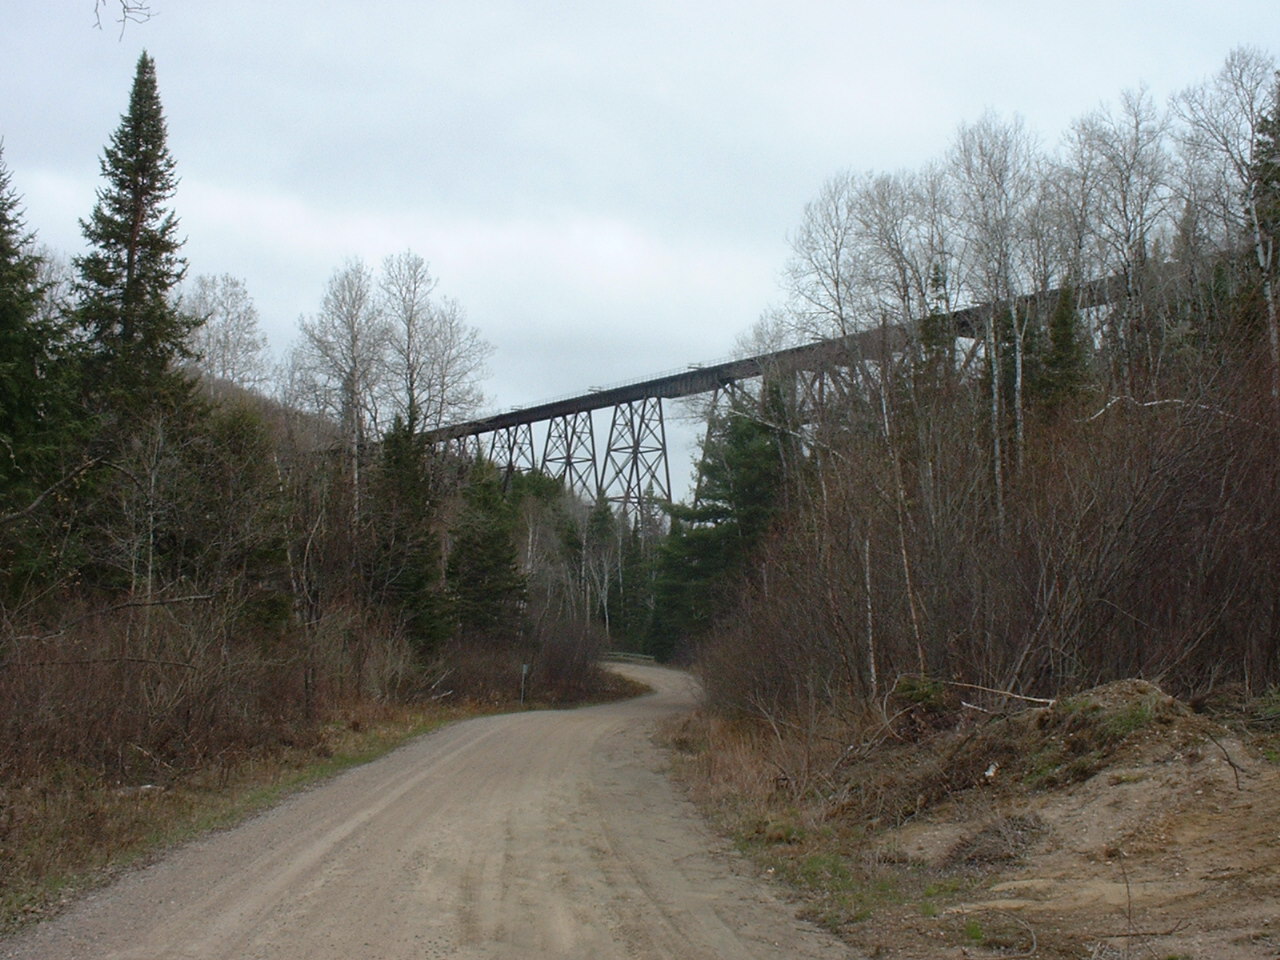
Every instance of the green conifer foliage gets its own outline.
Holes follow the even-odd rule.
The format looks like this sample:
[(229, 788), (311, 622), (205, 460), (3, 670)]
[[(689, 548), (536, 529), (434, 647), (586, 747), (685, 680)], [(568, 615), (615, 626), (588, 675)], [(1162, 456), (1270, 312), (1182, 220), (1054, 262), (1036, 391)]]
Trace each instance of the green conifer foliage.
[(1033, 381), (1033, 396), (1043, 411), (1051, 415), (1061, 409), (1070, 407), (1078, 400), (1087, 382), (1088, 360), (1076, 305), (1075, 290), (1069, 285), (1064, 285), (1060, 290), (1047, 324), (1048, 348), (1044, 355), (1042, 365)]
[(34, 445), (45, 414), (44, 382), (50, 359), (50, 333), (36, 321), (40, 298), (37, 258), (30, 253), (30, 236), (24, 232), (19, 199), (12, 189), (10, 175), (0, 151), (0, 513), (15, 505), (10, 498), (19, 488), (30, 487), (29, 476)]
[(766, 533), (781, 503), (784, 477), (784, 443), (780, 432), (747, 409), (735, 408), (713, 420), (699, 463), (699, 494), (694, 506), (672, 505), (672, 527), (658, 554), (654, 591), (654, 616), (650, 638), (650, 652), (664, 660), (677, 653), (681, 643), (705, 631), (720, 613), (728, 585), (745, 571), (751, 554)]
[(514, 511), (504, 496), (496, 470), (489, 463), (478, 463), (464, 494), (463, 510), (452, 533), (452, 544), (446, 568), (446, 577), (454, 602), (457, 623), (464, 636), (489, 639), (511, 640), (518, 636), (520, 612), (525, 596), (525, 581), (519, 570), (514, 539)]
[(637, 523), (626, 530), (621, 540), (615, 583), (609, 593), (609, 621), (611, 634), (616, 646), (637, 652), (644, 652), (650, 623), (654, 614), (654, 551), (648, 547)]
[(1254, 151), (1254, 162), (1251, 174), (1254, 181), (1257, 199), (1256, 205), (1262, 230), (1270, 242), (1268, 246), (1269, 262), (1261, 265), (1266, 270), (1275, 270), (1277, 257), (1280, 253), (1276, 248), (1280, 240), (1280, 82), (1273, 94), (1271, 111), (1260, 120)]
[(446, 593), (439, 538), (436, 531), (435, 491), (431, 479), (431, 453), (421, 434), (415, 433), (409, 423), (397, 416), (382, 440), (380, 461), (371, 486), (368, 538), (373, 555), (369, 574), (371, 594), (394, 608), (403, 619), (411, 646), (421, 658), (428, 658), (456, 627)]
[(128, 108), (102, 156), (101, 171), (106, 183), (98, 192), (94, 212), (80, 225), (92, 251), (74, 261), (79, 274), (77, 318), (88, 336), (92, 353), (88, 365), (90, 391), (119, 408), (136, 410), (147, 398), (160, 397), (178, 385), (171, 368), (174, 361), (186, 356), (185, 340), (193, 322), (172, 306), (170, 293), (181, 280), (187, 266), (181, 255), (177, 216), (166, 206), (176, 189), (175, 163), (167, 148), (167, 131), (157, 87), (154, 61), (144, 52), (139, 58)]
[(73, 473), (82, 459), (77, 452), (83, 420), (74, 402), (75, 368), (73, 350), (63, 325), (51, 317), (45, 307), (46, 289), (40, 278), (41, 260), (31, 252), (32, 237), (24, 230), (18, 195), (12, 190), (9, 172), (0, 154), (0, 515), (13, 518), (0, 526), (0, 597), (11, 598), (44, 579), (61, 563), (68, 540), (56, 514), (67, 504), (65, 495), (47, 500), (38, 515), (27, 512), (46, 492)]

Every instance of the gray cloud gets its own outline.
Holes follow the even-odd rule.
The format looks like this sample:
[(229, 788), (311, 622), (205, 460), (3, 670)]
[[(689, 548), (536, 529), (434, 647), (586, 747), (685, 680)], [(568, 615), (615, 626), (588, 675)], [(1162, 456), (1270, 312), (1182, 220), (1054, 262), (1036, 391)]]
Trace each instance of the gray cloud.
[(91, 2), (21, 4), (8, 13), (0, 47), (7, 68), (0, 82), (0, 135), (31, 225), (45, 242), (72, 252), (80, 247), (77, 220), (91, 208), (101, 149), (124, 108), (134, 63), (143, 46), (155, 57), (182, 184), (176, 202), (193, 271), (243, 276), (278, 348), (290, 338), (297, 314), (315, 311), (329, 272), (350, 254), (376, 262), (409, 246), (423, 255), (497, 350), (488, 393), (504, 406), (721, 356), (774, 298), (789, 231), (824, 178), (844, 167), (910, 168), (941, 152), (955, 127), (989, 107), (1022, 114), (1051, 142), (1070, 119), (1144, 79), (1160, 98), (1214, 70), (1230, 47), (1245, 41), (1280, 50), (1280, 27), (1271, 2), (1153, 2), (1046, 5), (993, 0), (975, 3), (768, 2), (518, 3), (513, 0), (351, 3), (152, 0), (158, 16), (118, 33), (91, 30)]

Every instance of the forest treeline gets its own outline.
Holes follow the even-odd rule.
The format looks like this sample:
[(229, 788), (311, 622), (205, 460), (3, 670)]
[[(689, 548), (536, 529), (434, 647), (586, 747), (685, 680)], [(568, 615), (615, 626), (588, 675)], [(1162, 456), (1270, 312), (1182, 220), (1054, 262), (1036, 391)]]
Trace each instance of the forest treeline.
[(250, 294), (234, 276), (187, 276), (173, 197), (177, 184), (153, 60), (141, 55), (126, 110), (101, 157), (102, 184), (82, 226), (87, 251), (70, 259), (40, 248), (24, 222), (20, 191), (0, 155), (0, 779), (9, 785), (62, 768), (131, 783), (171, 779), (184, 771), (231, 762), (266, 744), (305, 739), (305, 732), (349, 704), (450, 696), (510, 701), (524, 692), (544, 702), (579, 699), (596, 691), (609, 561), (625, 542), (608, 507), (577, 503), (540, 476), (503, 478), (493, 467), (436, 456), (423, 439), (424, 430), (476, 410), (488, 346), (412, 250), (391, 255), (376, 270), (354, 259), (334, 270), (316, 313), (301, 318), (296, 344), (281, 367), (272, 368)]
[[(1219, 72), (1160, 105), (1141, 88), (1078, 119), (1049, 151), (1019, 122), (991, 114), (961, 126), (943, 156), (919, 170), (838, 175), (812, 200), (794, 237), (785, 302), (754, 330), (753, 346), (862, 331), (862, 346), (816, 384), (781, 375), (723, 407), (703, 465), (723, 475), (706, 500), (676, 514), (664, 585), (698, 632), (697, 657), (712, 708), (786, 730), (828, 733), (832, 724), (885, 716), (903, 701), (949, 689), (988, 708), (1009, 702), (994, 693), (1049, 697), (1120, 677), (1146, 676), (1187, 697), (1231, 686), (1259, 694), (1280, 681), (1280, 338), (1277, 326), (1276, 244), (1280, 234), (1280, 152), (1275, 65), (1269, 55), (1248, 48), (1232, 51)], [(1088, 306), (1078, 293), (1108, 279), (1109, 302)], [(963, 327), (956, 330), (954, 311), (973, 306)]]
[[(249, 291), (233, 276), (186, 276), (154, 62), (141, 57), (127, 109), (101, 158), (103, 187), (82, 225), (87, 251), (67, 261), (39, 247), (23, 222), (20, 191), (0, 159), (0, 775), (15, 778), (60, 762), (128, 781), (198, 766), (296, 732), (350, 702), (442, 696), (511, 697), (524, 680), (546, 700), (582, 697), (596, 681), (596, 656), (605, 643), (698, 663), (712, 709), (793, 730), (876, 716), (893, 692), (945, 682), (1024, 695), (1052, 694), (1121, 676), (1146, 676), (1188, 695), (1235, 683), (1256, 692), (1280, 681), (1280, 527), (1277, 516), (1280, 386), (1275, 239), (1280, 230), (1275, 64), (1262, 51), (1234, 50), (1218, 73), (1160, 105), (1141, 88), (1078, 119), (1050, 151), (1020, 121), (991, 114), (961, 126), (943, 156), (919, 170), (836, 175), (805, 209), (786, 272), (787, 299), (750, 333), (744, 352), (857, 333), (861, 348), (809, 380), (783, 371), (725, 393), (710, 411), (695, 497), (631, 519), (568, 496), (556, 480), (453, 459), (424, 443), (424, 431), (476, 412), (488, 346), (412, 250), (337, 268), (283, 365), (271, 368)], [(1112, 296), (1088, 306), (1079, 294), (1106, 278)]]

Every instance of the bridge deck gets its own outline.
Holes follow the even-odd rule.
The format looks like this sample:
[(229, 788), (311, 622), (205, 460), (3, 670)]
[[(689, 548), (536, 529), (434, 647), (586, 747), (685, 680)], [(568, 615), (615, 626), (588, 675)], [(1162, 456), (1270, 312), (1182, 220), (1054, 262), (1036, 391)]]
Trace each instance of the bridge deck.
[[(715, 391), (736, 382), (765, 375), (821, 369), (847, 362), (850, 357), (877, 357), (902, 348), (907, 334), (900, 324), (871, 328), (838, 338), (818, 341), (757, 356), (727, 361), (578, 395), (434, 429), (426, 433), (426, 439), (435, 444), (651, 399), (676, 399)], [(1119, 280), (1110, 278), (1082, 285), (1077, 292), (1077, 309), (1087, 309), (1114, 300)], [(973, 336), (981, 327), (990, 308), (985, 304), (956, 310), (946, 316), (958, 336)], [(1059, 294), (1055, 289), (1036, 297), (1020, 298), (1020, 303), (1045, 302)]]
[[(827, 373), (866, 361), (873, 363), (900, 354), (907, 346), (910, 330), (903, 324), (885, 324), (844, 336), (755, 356), (706, 365), (434, 429), (424, 435), (433, 444), (456, 444), (464, 451), (505, 466), (507, 470), (541, 470), (564, 481), (566, 487), (586, 500), (607, 498), (629, 512), (646, 502), (672, 499), (662, 401), (710, 393), (742, 381), (764, 376), (814, 375), (820, 388)], [(957, 337), (976, 337), (985, 329), (991, 315), (991, 305), (975, 305), (945, 316)], [(1076, 294), (1076, 307), (1082, 310), (1115, 300), (1124, 287), (1116, 278), (1085, 284)], [(596, 443), (592, 412), (612, 408), (613, 414), (603, 455)], [(1054, 290), (1016, 301), (1020, 310), (1055, 301), (1060, 291)], [(540, 444), (532, 427), (546, 424)]]

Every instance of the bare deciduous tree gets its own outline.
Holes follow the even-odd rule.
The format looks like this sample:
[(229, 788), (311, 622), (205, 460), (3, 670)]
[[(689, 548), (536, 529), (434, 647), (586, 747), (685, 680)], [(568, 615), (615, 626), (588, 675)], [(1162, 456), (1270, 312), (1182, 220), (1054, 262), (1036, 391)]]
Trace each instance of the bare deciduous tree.
[(1091, 224), (1101, 258), (1099, 274), (1122, 278), (1127, 296), (1113, 307), (1106, 332), (1118, 375), (1124, 375), (1126, 391), (1136, 392), (1135, 376), (1144, 378), (1158, 366), (1161, 342), (1150, 315), (1147, 294), (1148, 262), (1156, 242), (1167, 229), (1172, 199), (1170, 159), (1166, 147), (1169, 117), (1157, 107), (1145, 88), (1123, 92), (1118, 109), (1102, 108), (1077, 121), (1078, 138), (1095, 178)]
[(794, 322), (807, 339), (848, 335), (863, 322), (856, 305), (857, 283), (855, 272), (860, 266), (856, 254), (856, 201), (859, 181), (853, 174), (845, 173), (832, 178), (821, 189), (817, 198), (806, 205), (801, 226), (791, 241), (792, 257), (786, 272)]
[(363, 447), (376, 431), (378, 420), (377, 399), (385, 368), (387, 328), (376, 303), (373, 274), (361, 260), (350, 259), (330, 277), (319, 314), (299, 319), (301, 337), (296, 348), (295, 373), (304, 386), (316, 411), (332, 417), (340, 424), (353, 496), (352, 507), (356, 519), (360, 511), (360, 466)]
[(107, 0), (95, 0), (94, 6), (95, 26), (100, 29), (102, 25), (102, 18), (104, 11), (110, 8), (117, 8), (119, 13), (117, 22), (121, 24), (121, 30), (128, 22), (139, 23), (148, 21), (153, 14), (150, 3), (133, 0), (116, 0), (112, 3)]
[(202, 322), (193, 331), (190, 343), (198, 368), (207, 375), (248, 388), (262, 388), (268, 380), (267, 337), (260, 331), (258, 311), (243, 281), (226, 273), (218, 276), (198, 275), (180, 301), (180, 308)]
[(957, 212), (964, 235), (964, 249), (979, 300), (990, 305), (984, 334), (986, 358), (989, 367), (992, 462), (997, 517), (1004, 519), (1004, 475), (1001, 420), (1007, 400), (1002, 396), (1000, 320), (1007, 311), (1012, 326), (1014, 355), (1013, 412), (1015, 427), (1015, 455), (1020, 461), (1025, 442), (1023, 391), (1023, 347), (1027, 318), (1019, 313), (1015, 299), (1021, 291), (1018, 250), (1028, 209), (1035, 194), (1036, 149), (1031, 135), (1019, 118), (1006, 122), (989, 113), (975, 123), (962, 125), (951, 151), (951, 165), (956, 192)]
[(402, 418), (412, 431), (435, 427), (470, 415), (481, 405), (483, 398), (479, 385), (486, 361), (493, 349), (466, 320), (460, 304), (448, 297), (432, 298), (438, 283), (423, 258), (410, 250), (386, 258), (380, 280), (381, 308), (387, 327), (387, 348), (386, 385), (391, 412)]
[(1274, 59), (1256, 48), (1242, 47), (1232, 50), (1219, 72), (1208, 80), (1181, 93), (1174, 101), (1174, 109), (1184, 124), (1178, 135), (1185, 156), (1201, 173), (1201, 182), (1206, 184), (1205, 195), (1214, 198), (1232, 239), (1243, 238), (1251, 245), (1262, 275), (1271, 366), (1271, 390), (1273, 403), (1280, 412), (1280, 306), (1277, 302), (1275, 270), (1275, 240), (1264, 227), (1263, 205), (1265, 201), (1254, 174), (1260, 129), (1269, 113), (1276, 109), (1276, 65)]

